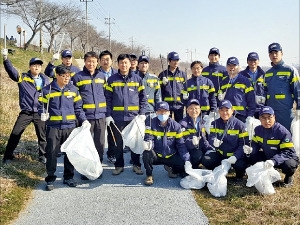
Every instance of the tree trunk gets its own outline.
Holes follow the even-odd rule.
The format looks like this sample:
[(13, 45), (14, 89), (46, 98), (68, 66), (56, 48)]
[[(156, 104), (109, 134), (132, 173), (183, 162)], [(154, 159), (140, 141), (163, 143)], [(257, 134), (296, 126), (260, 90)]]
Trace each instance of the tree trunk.
[(26, 50), (29, 46), (32, 41), (37, 33), (37, 31), (32, 31), (32, 36), (29, 38), (24, 47), (24, 50)]

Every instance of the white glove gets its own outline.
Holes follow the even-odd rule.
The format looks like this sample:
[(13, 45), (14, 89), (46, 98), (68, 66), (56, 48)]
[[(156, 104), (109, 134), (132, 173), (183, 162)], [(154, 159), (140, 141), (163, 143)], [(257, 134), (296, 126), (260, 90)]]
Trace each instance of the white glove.
[(49, 118), (49, 113), (41, 113), (41, 121), (47, 121)]
[(224, 100), (226, 93), (226, 92), (222, 93), (219, 93), (218, 96), (219, 101), (220, 101)]
[(144, 141), (144, 150), (149, 151), (152, 149), (152, 141), (151, 140), (149, 141)]
[(209, 114), (209, 117), (214, 119), (215, 118), (217, 117), (217, 113), (216, 112), (212, 112), (212, 110)]
[(111, 121), (113, 123), (115, 123), (114, 119), (110, 116), (108, 117), (106, 117), (105, 122), (106, 120), (106, 125), (110, 125)]
[(146, 116), (144, 115), (139, 115), (139, 117), (138, 115), (139, 119), (143, 121), (143, 123), (146, 119)]
[(82, 127), (85, 128), (90, 128), (91, 125), (89, 121), (87, 120), (86, 120), (82, 123)]
[(296, 120), (300, 120), (300, 110), (296, 110), (295, 115)]
[(218, 148), (218, 147), (224, 142), (220, 140), (216, 138), (215, 138), (213, 143), (214, 147)]
[(168, 77), (163, 77), (162, 82), (165, 86), (169, 81)]
[(274, 162), (271, 160), (266, 160), (264, 163), (264, 168), (267, 169), (272, 168), (274, 166)]
[(192, 142), (194, 146), (198, 146), (199, 144), (199, 137), (195, 136), (193, 136), (192, 141)]
[(204, 114), (203, 119), (205, 122), (209, 119), (209, 115), (205, 115)]
[(232, 156), (228, 158), (227, 161), (231, 164), (235, 164), (237, 160), (238, 159), (234, 156)]
[(189, 93), (183, 93), (183, 99), (186, 100), (189, 98)]
[(6, 60), (8, 55), (8, 49), (4, 48), (5, 49), (1, 49), (1, 54), (3, 55), (3, 59)]
[(251, 120), (255, 119), (251, 116), (247, 116), (246, 121), (244, 122), (251, 124), (251, 122), (254, 122)]
[(253, 148), (247, 145), (244, 145), (243, 148), (244, 153), (247, 154), (251, 154), (253, 150)]
[(265, 104), (265, 97), (261, 96), (255, 96), (256, 102), (258, 104)]
[(53, 61), (55, 61), (59, 59), (59, 53), (55, 53), (54, 55), (53, 53), (52, 60)]
[(192, 165), (190, 161), (186, 161), (184, 166), (185, 170), (186, 173), (188, 171), (186, 170), (191, 170), (192, 169)]

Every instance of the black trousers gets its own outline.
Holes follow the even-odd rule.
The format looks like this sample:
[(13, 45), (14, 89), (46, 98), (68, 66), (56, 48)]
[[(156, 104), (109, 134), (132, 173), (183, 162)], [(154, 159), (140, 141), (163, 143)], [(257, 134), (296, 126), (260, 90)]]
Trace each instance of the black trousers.
[(46, 133), (45, 122), (41, 121), (41, 119), (38, 113), (37, 112), (21, 111), (19, 114), (9, 138), (4, 155), (4, 159), (12, 159), (13, 157), (13, 153), (19, 142), (22, 134), (30, 123), (33, 122), (38, 140), (39, 152), (39, 156), (41, 156), (45, 154), (46, 142)]
[(193, 169), (199, 169), (199, 165), (201, 162), (201, 161), (203, 154), (202, 150), (194, 148), (195, 149), (192, 149), (188, 150), (190, 154), (190, 159), (192, 166)]
[[(47, 137), (46, 156), (47, 159), (46, 164), (47, 177), (45, 179), (46, 182), (53, 182), (55, 181), (57, 176), (55, 175), (57, 164), (57, 156), (58, 146), (62, 145), (65, 140), (67, 139), (74, 128), (59, 129), (57, 128), (47, 127), (47, 131), (46, 133)], [(66, 154), (64, 156), (64, 172), (63, 176), (65, 180), (72, 179), (74, 175), (74, 167), (70, 162)]]
[[(202, 159), (202, 163), (207, 169), (212, 170), (218, 166), (221, 165), (221, 161), (224, 159), (229, 158), (220, 154), (219, 152), (212, 152), (208, 154), (203, 156)], [(238, 178), (242, 178), (245, 174), (245, 171), (248, 165), (245, 159), (238, 159), (235, 164), (232, 165), (236, 173), (236, 177)]]
[(174, 115), (174, 120), (177, 122), (181, 121), (183, 118), (183, 113), (184, 109), (182, 108), (178, 109), (175, 109), (171, 110), (170, 116), (172, 116), (173, 113)]
[[(111, 123), (109, 128), (107, 128), (108, 138), (108, 144), (109, 148), (113, 151), (114, 155), (116, 158), (115, 167), (124, 167), (124, 163), (123, 146), (123, 140), (121, 135), (119, 131), (121, 131), (132, 121), (115, 121), (115, 124)], [(140, 154), (137, 154), (131, 151), (131, 158), (133, 162), (133, 165), (141, 167), (140, 158)]]
[(180, 155), (176, 153), (169, 158), (164, 158), (160, 157), (156, 154), (154, 150), (150, 151), (146, 151), (146, 149), (143, 153), (143, 161), (147, 176), (152, 176), (153, 166), (154, 165), (166, 165), (170, 167), (172, 167), (173, 172), (176, 173), (183, 173), (184, 171), (184, 164), (185, 164), (184, 160), (181, 159)]
[(103, 162), (104, 149), (105, 141), (105, 118), (99, 118), (101, 119), (93, 120), (87, 120), (89, 121), (91, 125), (91, 129), (90, 130), (93, 136), (94, 143), (96, 148), (101, 162)]

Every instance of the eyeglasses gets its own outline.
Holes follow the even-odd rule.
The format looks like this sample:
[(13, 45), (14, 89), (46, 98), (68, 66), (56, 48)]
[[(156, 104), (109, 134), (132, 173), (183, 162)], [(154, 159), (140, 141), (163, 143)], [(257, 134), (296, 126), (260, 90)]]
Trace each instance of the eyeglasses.
[(70, 74), (63, 74), (61, 75), (57, 74), (62, 78), (70, 78)]
[(267, 117), (263, 116), (260, 116), (260, 119), (264, 121), (269, 121), (273, 119), (275, 117), (272, 115), (270, 116), (265, 116)]

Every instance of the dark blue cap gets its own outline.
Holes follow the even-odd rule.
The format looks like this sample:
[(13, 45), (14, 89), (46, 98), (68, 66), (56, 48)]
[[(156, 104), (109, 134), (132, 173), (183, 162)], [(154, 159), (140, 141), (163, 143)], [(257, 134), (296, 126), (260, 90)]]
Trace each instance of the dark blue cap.
[(215, 54), (220, 55), (220, 52), (218, 48), (214, 47), (210, 49), (209, 54)]
[(29, 62), (30, 67), (32, 65), (38, 64), (42, 65), (43, 63), (43, 61), (39, 58), (32, 58)]
[(159, 102), (156, 104), (156, 111), (160, 110), (161, 109), (168, 110), (169, 112), (169, 104), (167, 102), (163, 101)]
[(269, 53), (273, 52), (271, 51), (277, 51), (275, 52), (282, 51), (282, 48), (280, 44), (278, 43), (273, 43), (269, 45), (268, 48)]
[(248, 54), (247, 61), (250, 60), (259, 60), (259, 57), (257, 53), (255, 52), (251, 52)]
[(233, 65), (231, 64), (235, 65), (239, 65), (239, 60), (235, 57), (230, 57), (229, 59), (228, 57), (227, 64), (228, 65)]
[(267, 114), (274, 115), (274, 110), (269, 106), (264, 106), (260, 109), (259, 116), (261, 116), (263, 114)]
[(145, 55), (141, 55), (143, 56), (139, 56), (138, 63), (142, 62), (143, 61), (147, 62), (148, 64), (149, 62), (149, 57)]
[(220, 102), (219, 105), (219, 109), (223, 108), (224, 107), (228, 108), (229, 109), (233, 108), (232, 107), (232, 105), (230, 101), (228, 100), (224, 100)]
[(190, 99), (187, 104), (187, 108), (188, 107), (193, 104), (199, 105), (200, 107), (200, 104), (198, 100), (196, 99)]
[(71, 57), (72, 57), (72, 52), (69, 50), (64, 50), (61, 54), (62, 58)]
[(176, 52), (170, 52), (168, 55), (168, 60), (179, 60), (180, 58), (179, 59), (179, 54)]

